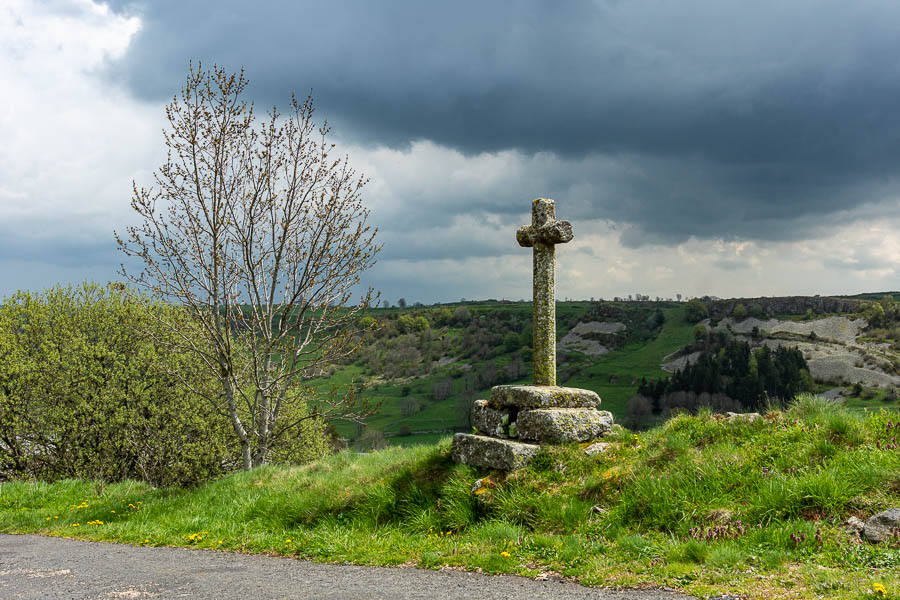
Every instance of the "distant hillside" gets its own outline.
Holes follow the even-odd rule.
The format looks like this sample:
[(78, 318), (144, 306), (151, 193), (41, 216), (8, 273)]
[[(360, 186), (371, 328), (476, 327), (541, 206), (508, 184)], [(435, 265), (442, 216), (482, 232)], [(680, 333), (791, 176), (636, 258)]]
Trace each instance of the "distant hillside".
[(707, 305), (710, 318), (721, 318), (732, 314), (737, 305), (743, 305), (749, 316), (760, 318), (769, 318), (778, 315), (802, 315), (811, 309), (815, 315), (857, 313), (860, 309), (863, 299), (853, 298), (810, 296), (794, 296), (790, 297), (773, 297), (743, 298), (709, 301)]
[[(363, 447), (390, 443), (431, 442), (450, 432), (469, 430), (469, 410), (475, 399), (487, 397), (492, 386), (507, 383), (525, 383), (531, 381), (532, 337), (530, 302), (487, 301), (428, 306), (379, 308), (368, 310), (359, 323), (365, 328), (361, 351), (348, 363), (336, 365), (311, 380), (313, 387), (324, 393), (334, 384), (345, 385), (352, 381), (361, 386), (361, 394), (382, 404), (365, 429), (352, 424), (334, 423), (339, 435)], [(690, 341), (692, 325), (684, 319), (683, 305), (673, 302), (602, 302), (577, 301), (557, 303), (558, 383), (591, 389), (602, 395), (604, 408), (621, 415), (640, 378), (665, 374), (660, 367), (664, 357)], [(583, 339), (605, 347), (606, 354), (591, 356), (561, 341), (580, 324), (607, 323), (616, 325), (583, 333)]]
[[(334, 423), (338, 434), (361, 449), (389, 444), (430, 443), (453, 431), (469, 431), (469, 412), (474, 399), (487, 397), (492, 385), (528, 382), (531, 378), (531, 302), (484, 301), (425, 306), (380, 308), (368, 310), (359, 322), (364, 326), (361, 351), (347, 363), (335, 365), (310, 381), (320, 392), (353, 382), (361, 387), (359, 393), (382, 404), (365, 428), (345, 423)], [(690, 360), (697, 326), (686, 318), (687, 303), (643, 301), (598, 302), (577, 301), (557, 303), (558, 384), (595, 390), (602, 398), (603, 406), (622, 421), (642, 379), (668, 378), (675, 360)], [(822, 318), (841, 314), (858, 320), (873, 302), (859, 298), (803, 297), (709, 300), (703, 304), (710, 319), (703, 322), (729, 336), (775, 347), (786, 345), (799, 347), (810, 364), (811, 374), (837, 374), (824, 384), (820, 376), (817, 391), (860, 382), (864, 388), (879, 388), (866, 404), (860, 396), (847, 399), (850, 404), (882, 406), (892, 390), (895, 375), (900, 382), (900, 344), (895, 327), (855, 329), (848, 339), (830, 339), (833, 323)], [(888, 310), (887, 326), (899, 315)]]

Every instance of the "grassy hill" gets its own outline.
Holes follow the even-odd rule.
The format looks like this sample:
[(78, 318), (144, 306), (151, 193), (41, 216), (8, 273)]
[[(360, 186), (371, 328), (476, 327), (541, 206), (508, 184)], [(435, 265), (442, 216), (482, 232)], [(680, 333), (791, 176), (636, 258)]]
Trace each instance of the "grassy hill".
[[(363, 430), (354, 424), (336, 423), (337, 432), (361, 450), (391, 444), (433, 443), (448, 432), (469, 430), (468, 411), (474, 399), (488, 397), (492, 385), (531, 382), (531, 302), (485, 301), (429, 306), (378, 308), (365, 313), (369, 329), (362, 339), (363, 350), (350, 362), (335, 366), (310, 382), (319, 393), (355, 382), (362, 396), (381, 404)], [(559, 345), (558, 384), (594, 390), (602, 397), (602, 407), (623, 421), (628, 400), (636, 393), (640, 380), (669, 376), (659, 368), (664, 358), (688, 347), (694, 339), (694, 324), (687, 321), (686, 304), (662, 301), (606, 302), (573, 301), (557, 303), (557, 340), (561, 340), (580, 323), (622, 324), (617, 328), (595, 329), (583, 335), (610, 350), (607, 354), (593, 355)], [(847, 386), (874, 374), (863, 370), (887, 364), (888, 372), (900, 373), (900, 328), (892, 322), (868, 331), (856, 341), (843, 341), (782, 332), (752, 336), (753, 344), (797, 344), (808, 358), (825, 365), (816, 372), (834, 370), (834, 360), (846, 362)], [(709, 326), (733, 336), (751, 337), (750, 330), (734, 320), (732, 313), (741, 306), (764, 319), (774, 318), (829, 332), (829, 318), (842, 314), (857, 318), (858, 312), (835, 313), (833, 309), (864, 310), (860, 297), (852, 299), (806, 297), (711, 300), (706, 303), (712, 318)], [(846, 405), (860, 409), (900, 406), (895, 394), (882, 387), (845, 398)], [(841, 384), (836, 381), (817, 385), (818, 393)], [(880, 299), (887, 294), (868, 294), (866, 299)]]
[(703, 411), (697, 416), (679, 416), (640, 435), (620, 430), (607, 437), (607, 451), (589, 457), (580, 445), (546, 447), (529, 468), (510, 474), (483, 471), (450, 461), (448, 437), (437, 445), (390, 449), (363, 455), (344, 452), (302, 467), (269, 467), (238, 473), (193, 489), (156, 489), (134, 481), (104, 485), (81, 481), (4, 483), (0, 491), (0, 531), (108, 540), (148, 546), (171, 545), (272, 554), (334, 562), (457, 568), (540, 577), (559, 574), (592, 586), (668, 586), (702, 597), (725, 594), (754, 598), (900, 599), (900, 537), (877, 545), (863, 542), (843, 530), (842, 522), (851, 515), (863, 518), (900, 503), (900, 456), (896, 440), (900, 430), (894, 412), (853, 412), (816, 397), (803, 397), (786, 412), (773, 411), (754, 421), (730, 421)]
[[(380, 409), (368, 422), (365, 432), (353, 424), (335, 422), (339, 435), (351, 439), (384, 435), (383, 442), (394, 444), (432, 443), (447, 432), (468, 430), (468, 408), (474, 399), (488, 397), (491, 386), (502, 383), (526, 383), (531, 381), (531, 302), (485, 302), (457, 303), (432, 307), (382, 308), (369, 310), (366, 316), (376, 320), (371, 333), (366, 336), (362, 356), (347, 364), (335, 365), (332, 371), (311, 381), (312, 387), (323, 394), (333, 386), (359, 385), (361, 395), (380, 404)], [(663, 358), (690, 342), (692, 325), (685, 320), (683, 305), (668, 302), (600, 303), (583, 301), (557, 303), (558, 340), (579, 322), (598, 321), (622, 322), (627, 329), (604, 340), (613, 351), (595, 358), (576, 352), (563, 352), (558, 369), (558, 384), (595, 390), (602, 397), (603, 408), (621, 416), (641, 377), (655, 377), (665, 375), (659, 368)], [(397, 325), (402, 318), (424, 317), (428, 322), (428, 329), (407, 331)], [(648, 326), (658, 312), (662, 315), (660, 326)]]

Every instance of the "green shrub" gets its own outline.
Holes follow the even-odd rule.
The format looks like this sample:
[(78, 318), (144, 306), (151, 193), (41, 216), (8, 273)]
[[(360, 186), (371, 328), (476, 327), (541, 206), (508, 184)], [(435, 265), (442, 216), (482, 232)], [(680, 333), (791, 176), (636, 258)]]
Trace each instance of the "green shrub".
[(57, 287), (39, 294), (19, 292), (0, 305), (0, 470), (4, 476), (45, 479), (82, 478), (104, 481), (139, 479), (159, 486), (192, 484), (221, 475), (234, 457), (227, 446), (228, 422), (213, 412), (201, 395), (210, 393), (213, 385), (194, 356), (171, 350), (167, 342), (178, 336), (192, 338), (192, 325), (186, 314), (178, 332), (161, 329), (153, 315), (158, 311), (178, 311), (173, 307), (128, 297), (120, 290), (87, 284), (77, 287)]
[(700, 299), (693, 299), (685, 304), (685, 317), (688, 322), (693, 323), (698, 322), (707, 317), (708, 313), (706, 306)]

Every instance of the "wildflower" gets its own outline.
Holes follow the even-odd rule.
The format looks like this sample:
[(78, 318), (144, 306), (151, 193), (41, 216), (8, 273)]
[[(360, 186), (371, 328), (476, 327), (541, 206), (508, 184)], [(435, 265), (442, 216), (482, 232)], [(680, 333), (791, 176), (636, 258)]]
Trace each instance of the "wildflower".
[(71, 526), (74, 527), (78, 527), (81, 525), (78, 523), (72, 523)]
[(223, 544), (223, 540), (218, 540), (218, 545), (219, 545)]
[(876, 595), (880, 597), (884, 597), (887, 595), (887, 591), (885, 587), (881, 582), (877, 582), (873, 584), (873, 590)]
[(286, 539), (285, 542), (285, 544), (291, 544), (293, 541), (293, 539)]
[(114, 510), (109, 511), (114, 514), (115, 514), (116, 511)]
[(143, 541), (143, 543), (149, 543), (149, 539), (145, 538)]
[(510, 553), (506, 551), (502, 551), (500, 554), (501, 556), (506, 557), (510, 557), (511, 555)]

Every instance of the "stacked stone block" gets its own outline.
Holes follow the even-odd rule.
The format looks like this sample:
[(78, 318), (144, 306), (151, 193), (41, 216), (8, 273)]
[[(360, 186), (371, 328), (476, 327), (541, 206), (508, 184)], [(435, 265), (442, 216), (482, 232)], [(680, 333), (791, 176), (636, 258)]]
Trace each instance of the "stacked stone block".
[(610, 412), (597, 410), (601, 400), (597, 394), (589, 390), (552, 386), (509, 385), (493, 387), (489, 400), (477, 400), (472, 410), (472, 422), (477, 434), (456, 434), (453, 441), (452, 456), (458, 462), (486, 468), (510, 471), (524, 466), (538, 451), (542, 443), (557, 444), (588, 441), (601, 436), (610, 430), (614, 420)]

